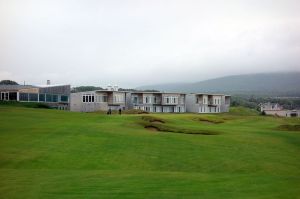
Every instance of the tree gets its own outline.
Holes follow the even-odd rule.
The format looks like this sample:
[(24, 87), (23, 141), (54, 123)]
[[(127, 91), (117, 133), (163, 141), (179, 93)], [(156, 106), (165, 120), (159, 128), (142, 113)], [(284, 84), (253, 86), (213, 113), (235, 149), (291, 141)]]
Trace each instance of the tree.
[(0, 85), (20, 85), (16, 82), (11, 80), (1, 80), (0, 83)]

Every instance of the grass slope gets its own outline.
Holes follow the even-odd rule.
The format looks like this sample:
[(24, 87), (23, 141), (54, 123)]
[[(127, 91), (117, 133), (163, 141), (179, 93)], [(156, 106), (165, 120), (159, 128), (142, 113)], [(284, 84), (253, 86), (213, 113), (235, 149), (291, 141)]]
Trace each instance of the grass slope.
[[(280, 125), (296, 125), (300, 124), (300, 119), (267, 117), (259, 116), (255, 112), (240, 108), (231, 110), (233, 113), (214, 115), (178, 114), (114, 115), (110, 116), (97, 113), (76, 113), (53, 110), (48, 110), (0, 106), (0, 198), (209, 198), (271, 198), (299, 198), (300, 192), (300, 132), (292, 129), (280, 129)], [(145, 128), (150, 123), (159, 126), (164, 131), (151, 131)], [(185, 132), (206, 132), (216, 132), (212, 135), (194, 134), (185, 134)], [(176, 133), (167, 131), (171, 129), (181, 129)]]

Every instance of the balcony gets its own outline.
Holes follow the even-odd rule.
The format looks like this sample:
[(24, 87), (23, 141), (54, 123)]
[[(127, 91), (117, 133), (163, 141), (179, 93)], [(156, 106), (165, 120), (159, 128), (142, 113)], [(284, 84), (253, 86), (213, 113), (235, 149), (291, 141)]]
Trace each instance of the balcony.
[(208, 106), (217, 106), (217, 104), (216, 104), (211, 100), (212, 101), (208, 101)]

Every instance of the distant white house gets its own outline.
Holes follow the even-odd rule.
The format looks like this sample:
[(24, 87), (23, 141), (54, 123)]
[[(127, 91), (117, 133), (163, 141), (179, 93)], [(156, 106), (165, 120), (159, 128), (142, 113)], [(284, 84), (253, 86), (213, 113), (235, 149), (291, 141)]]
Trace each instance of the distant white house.
[(273, 103), (267, 102), (269, 103), (264, 103), (260, 104), (260, 111), (265, 113), (267, 115), (271, 115), (283, 117), (300, 117), (300, 110), (287, 110), (282, 107), (282, 106), (277, 103)]

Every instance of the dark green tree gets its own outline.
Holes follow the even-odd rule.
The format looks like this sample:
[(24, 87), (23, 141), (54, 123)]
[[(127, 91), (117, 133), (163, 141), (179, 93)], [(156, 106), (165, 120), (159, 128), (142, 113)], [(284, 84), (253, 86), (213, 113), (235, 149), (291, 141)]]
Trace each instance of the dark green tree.
[(1, 80), (0, 83), (0, 85), (20, 85), (16, 82), (11, 80)]

